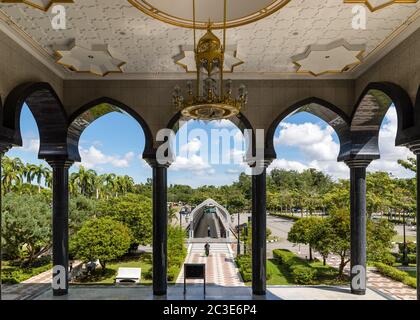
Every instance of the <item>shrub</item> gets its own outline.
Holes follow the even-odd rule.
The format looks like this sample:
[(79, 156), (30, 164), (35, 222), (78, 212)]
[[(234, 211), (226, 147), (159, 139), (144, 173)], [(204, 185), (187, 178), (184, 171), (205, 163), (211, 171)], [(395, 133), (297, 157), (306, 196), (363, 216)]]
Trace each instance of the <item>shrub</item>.
[(241, 255), (236, 258), (236, 262), (244, 282), (247, 282), (252, 281), (252, 266), (251, 257), (248, 255)]
[(286, 264), (288, 260), (293, 258), (294, 256), (295, 258), (295, 254), (288, 250), (284, 249), (275, 249), (277, 250), (273, 250), (273, 257), (278, 260), (279, 263), (282, 264)]
[(106, 269), (106, 263), (119, 258), (126, 254), (130, 246), (131, 240), (130, 230), (123, 224), (108, 217), (88, 221), (73, 238), (71, 242), (71, 249), (75, 257), (85, 262), (94, 261), (98, 258), (103, 269)]
[(409, 264), (416, 264), (417, 262), (416, 258), (416, 254), (408, 254), (407, 256)]
[(375, 266), (380, 273), (392, 279), (403, 283), (409, 286), (416, 288), (416, 279), (412, 277), (411, 277), (406, 273), (391, 266), (389, 266), (383, 263), (375, 263)]
[(316, 275), (316, 270), (312, 269), (312, 268), (301, 265), (297, 265), (292, 268), (291, 272), (295, 283), (303, 285), (308, 285), (313, 283), (315, 279)]
[[(416, 264), (416, 254), (408, 254), (407, 257), (408, 263), (411, 264)], [(402, 255), (401, 253), (396, 255), (398, 255), (398, 261), (402, 263), (404, 259), (403, 253)]]
[(167, 276), (167, 280), (171, 282), (176, 280), (176, 278), (178, 275), (179, 271), (179, 267), (174, 265), (168, 268)]
[[(407, 249), (407, 253), (410, 254), (416, 254), (416, 244), (412, 242), (408, 242), (406, 243)], [(399, 251), (402, 255), (404, 251), (404, 243), (398, 243)]]
[(378, 259), (378, 262), (381, 262), (387, 265), (392, 266), (396, 261), (397, 260), (395, 256), (389, 252), (388, 252), (384, 254)]

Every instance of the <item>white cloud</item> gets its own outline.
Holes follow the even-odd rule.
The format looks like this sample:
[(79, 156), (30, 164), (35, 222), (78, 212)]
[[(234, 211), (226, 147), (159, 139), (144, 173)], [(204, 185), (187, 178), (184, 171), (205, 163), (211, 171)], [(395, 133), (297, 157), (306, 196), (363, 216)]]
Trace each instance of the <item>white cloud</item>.
[(197, 138), (194, 138), (186, 144), (180, 147), (181, 154), (183, 152), (184, 152), (188, 154), (195, 154), (199, 152), (202, 146), (202, 142)]
[(325, 161), (336, 160), (339, 152), (339, 144), (336, 143), (333, 138), (334, 130), (332, 127), (328, 126), (324, 128), (314, 123), (307, 122), (303, 124), (284, 123), (280, 124), (281, 128), (280, 135), (275, 138), (275, 144), (292, 147), (298, 147), (305, 155), (305, 157)]
[(23, 142), (23, 146), (21, 149), (22, 151), (29, 152), (37, 153), (39, 152), (40, 144), (40, 140), (38, 139), (25, 139), (24, 137)]
[(303, 172), (304, 170), (309, 169), (309, 167), (302, 163), (297, 161), (292, 161), (284, 159), (277, 159), (272, 162), (272, 163), (268, 168), (268, 172), (270, 173), (271, 171), (275, 169), (294, 170), (299, 172)]
[(134, 152), (130, 152), (126, 153), (123, 157), (117, 156), (110, 156), (105, 154), (94, 146), (90, 146), (90, 147), (86, 149), (82, 147), (79, 149), (82, 161), (80, 164), (87, 168), (94, 168), (100, 165), (111, 165), (115, 167), (122, 168), (126, 168), (130, 166), (130, 162), (135, 156)]
[(390, 173), (396, 177), (413, 177), (415, 174), (407, 170), (400, 166), (397, 162), (400, 159), (406, 159), (409, 157), (414, 157), (414, 155), (407, 147), (395, 147), (395, 139), (398, 126), (396, 109), (393, 107), (388, 110), (379, 134), (379, 145), (381, 157), (380, 159), (372, 162), (368, 169), (370, 171), (384, 171)]
[(232, 122), (231, 121), (226, 119), (222, 119), (222, 120), (212, 122), (212, 126), (215, 128), (236, 128), (236, 125)]
[[(280, 133), (275, 139), (275, 144), (280, 147), (278, 151), (278, 155), (283, 155), (281, 146), (288, 147), (297, 148), (301, 155), (302, 161), (286, 159), (275, 160), (271, 166), (272, 167), (301, 171), (311, 167), (330, 175), (335, 178), (349, 178), (349, 169), (345, 164), (336, 162), (339, 151), (339, 144), (334, 141), (334, 132), (333, 128), (328, 126), (324, 128), (317, 124), (308, 122), (302, 124), (286, 123), (280, 124), (281, 129)], [(412, 177), (414, 174), (398, 165), (397, 160), (414, 156), (406, 147), (395, 147), (395, 140), (397, 129), (397, 115), (396, 110), (393, 106), (387, 113), (379, 134), (379, 143), (381, 159), (375, 161), (368, 167), (368, 171), (383, 171), (391, 173), (396, 177)]]
[(200, 139), (195, 138), (180, 147), (181, 155), (176, 156), (174, 163), (170, 167), (170, 171), (180, 171), (184, 170), (189, 172), (193, 172), (194, 175), (202, 176), (205, 175), (213, 174), (216, 172), (209, 163), (207, 158), (203, 158), (202, 156), (198, 154), (200, 152), (203, 145)]

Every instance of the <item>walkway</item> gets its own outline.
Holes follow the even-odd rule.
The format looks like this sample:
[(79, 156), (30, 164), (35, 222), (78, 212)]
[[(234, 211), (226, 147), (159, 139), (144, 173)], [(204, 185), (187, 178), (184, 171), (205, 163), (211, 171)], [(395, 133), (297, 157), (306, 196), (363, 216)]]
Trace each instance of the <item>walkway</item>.
[[(189, 245), (188, 252), (185, 263), (206, 263), (206, 282), (209, 284), (214, 284), (219, 286), (234, 287), (244, 286), (244, 284), (241, 280), (235, 264), (232, 250), (229, 244), (225, 243), (212, 243), (210, 249), (210, 256), (205, 258), (204, 251), (204, 243), (193, 243)], [(182, 269), (176, 283), (182, 284), (184, 281), (183, 275), (184, 273)], [(186, 280), (190, 283), (200, 283), (200, 280)]]
[(15, 285), (3, 285), (2, 290), (2, 298), (5, 300), (27, 300), (51, 288), (52, 268), (23, 282)]
[[(382, 275), (373, 267), (369, 267), (367, 270), (367, 286), (380, 292), (394, 299), (399, 300), (417, 300), (416, 289), (413, 288), (406, 285), (401, 282), (396, 281)], [(335, 268), (339, 268), (340, 260), (338, 256), (330, 256), (327, 260), (327, 264)], [(348, 275), (350, 271), (349, 263), (344, 270)], [(319, 259), (322, 260), (321, 256), (315, 252), (314, 256)]]

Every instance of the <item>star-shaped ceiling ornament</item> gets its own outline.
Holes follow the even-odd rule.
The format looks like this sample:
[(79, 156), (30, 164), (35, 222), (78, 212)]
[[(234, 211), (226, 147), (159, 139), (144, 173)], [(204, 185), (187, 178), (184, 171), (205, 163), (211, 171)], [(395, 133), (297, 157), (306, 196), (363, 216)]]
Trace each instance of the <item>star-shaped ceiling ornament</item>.
[(111, 51), (110, 47), (107, 44), (93, 45), (89, 48), (86, 48), (79, 45), (73, 40), (71, 43), (63, 48), (56, 48), (56, 54), (59, 58), (56, 62), (66, 67), (72, 71), (82, 73), (89, 73), (101, 76), (105, 76), (111, 73), (123, 73), (122, 66), (127, 63), (116, 57), (117, 53)]
[(48, 11), (51, 6), (55, 4), (73, 3), (73, 0), (1, 0), (0, 2), (3, 3), (8, 3), (25, 4), (43, 11)]
[[(197, 72), (194, 49), (194, 46), (181, 46), (181, 53), (174, 57), (174, 62), (179, 65), (183, 67), (187, 72)], [(226, 73), (232, 73), (234, 70), (234, 68), (244, 63), (244, 62), (237, 57), (237, 48), (234, 44), (230, 46), (227, 46), (227, 50), (225, 51), (224, 60), (224, 66), (223, 71)]]
[(418, 2), (418, 0), (344, 0), (344, 3), (361, 4), (363, 4), (367, 6), (371, 12), (374, 12), (394, 4), (413, 4)]
[(355, 66), (362, 63), (362, 56), (365, 49), (365, 45), (351, 45), (343, 39), (340, 39), (329, 44), (323, 45), (310, 45), (304, 53), (294, 56), (291, 58), (294, 64), (298, 67), (296, 71), (298, 73), (309, 73), (315, 76), (331, 73), (342, 73), (348, 71)]

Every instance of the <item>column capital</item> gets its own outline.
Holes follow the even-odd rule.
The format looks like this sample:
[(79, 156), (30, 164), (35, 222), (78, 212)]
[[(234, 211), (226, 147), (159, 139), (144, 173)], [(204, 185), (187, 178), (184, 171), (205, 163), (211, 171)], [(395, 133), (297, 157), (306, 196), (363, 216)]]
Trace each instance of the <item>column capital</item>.
[(147, 159), (143, 159), (149, 164), (150, 167), (155, 168), (169, 168), (172, 163), (173, 162), (168, 161), (164, 163), (161, 163), (154, 158), (145, 158)]
[(367, 168), (370, 164), (372, 161), (372, 159), (350, 159), (352, 160), (348, 160), (344, 161), (347, 166), (352, 169), (355, 168)]
[(245, 162), (252, 168), (267, 168), (270, 166), (274, 159), (270, 159), (254, 160), (249, 160), (245, 159)]
[(72, 160), (59, 158), (55, 159), (53, 158), (49, 158), (51, 159), (45, 159), (48, 164), (53, 168), (62, 168), (67, 169), (71, 167), (74, 163), (74, 161)]
[(420, 140), (416, 140), (416, 141), (411, 142), (407, 144), (407, 146), (410, 150), (411, 151), (416, 155), (420, 154)]
[(12, 144), (8, 143), (0, 142), (0, 155), (4, 155), (7, 152), (12, 148)]

